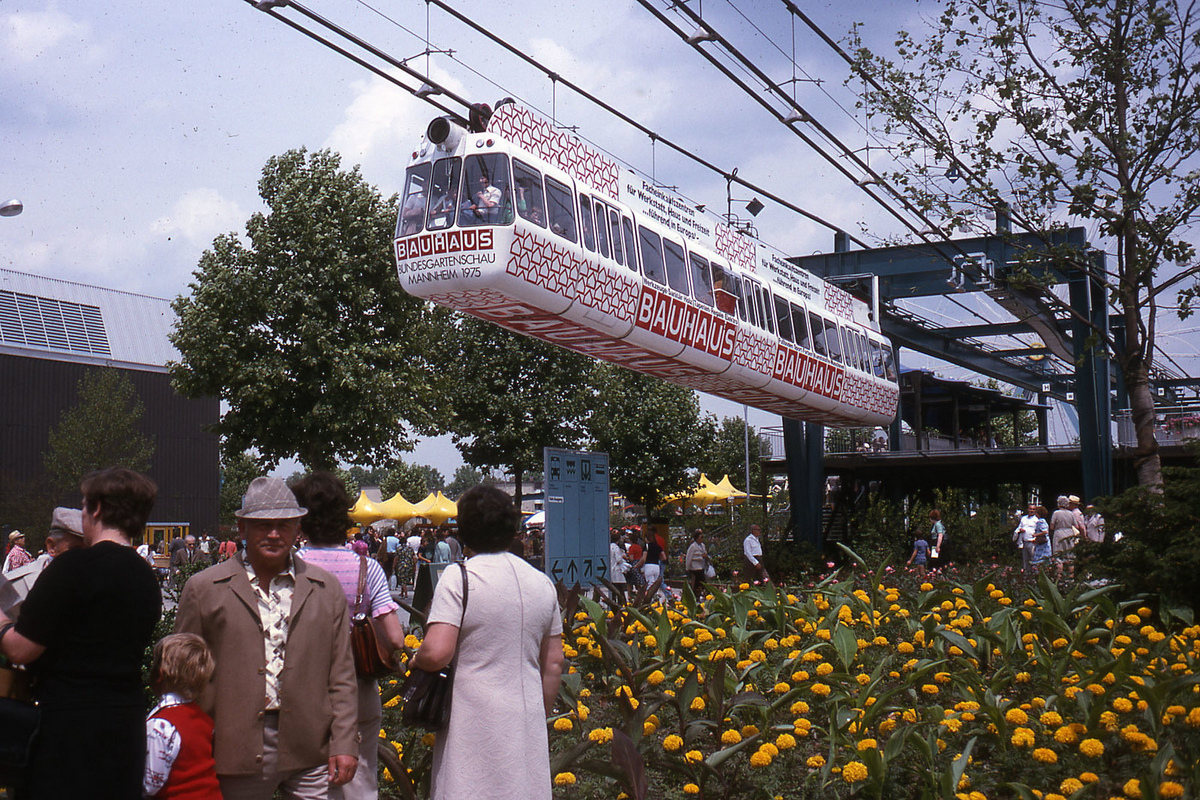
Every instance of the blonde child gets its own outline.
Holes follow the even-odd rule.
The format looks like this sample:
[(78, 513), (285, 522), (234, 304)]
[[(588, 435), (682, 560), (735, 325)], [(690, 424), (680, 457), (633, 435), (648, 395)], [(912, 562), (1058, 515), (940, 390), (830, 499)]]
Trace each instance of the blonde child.
[(198, 800), (221, 800), (222, 796), (215, 770), (213, 754), (213, 720), (194, 701), (214, 675), (215, 663), (203, 639), (191, 632), (167, 635), (155, 644), (151, 670), (151, 686), (161, 697), (147, 719), (147, 751), (143, 790), (145, 795), (160, 798), (194, 798)]

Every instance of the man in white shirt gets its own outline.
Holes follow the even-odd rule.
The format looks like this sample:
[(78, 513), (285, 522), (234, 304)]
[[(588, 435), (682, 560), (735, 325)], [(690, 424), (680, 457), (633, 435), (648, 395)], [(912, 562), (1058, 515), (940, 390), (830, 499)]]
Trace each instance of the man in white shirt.
[(1032, 569), (1034, 542), (1038, 520), (1036, 503), (1030, 503), (1027, 508), (1027, 513), (1021, 516), (1013, 535), (1013, 540), (1016, 545), (1021, 548), (1023, 568), (1026, 572)]
[(759, 525), (752, 524), (743, 543), (743, 562), (742, 579), (752, 583), (757, 586), (769, 581), (769, 577), (762, 561), (763, 552), (761, 542), (761, 529)]

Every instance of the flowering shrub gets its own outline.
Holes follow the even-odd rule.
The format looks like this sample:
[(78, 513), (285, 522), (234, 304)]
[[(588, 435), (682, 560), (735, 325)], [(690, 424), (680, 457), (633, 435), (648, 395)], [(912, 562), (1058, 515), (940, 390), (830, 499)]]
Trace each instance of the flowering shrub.
[[(881, 570), (868, 574), (860, 564), (857, 573), (837, 573), (806, 589), (766, 587), (712, 593), (698, 601), (689, 592), (672, 607), (622, 608), (585, 598), (569, 606), (563, 641), (568, 663), (556, 716), (548, 723), (556, 798), (757, 798), (764, 797), (985, 798), (1082, 797), (1195, 797), (1200, 761), (1200, 683), (1194, 671), (1200, 652), (1200, 626), (1166, 625), (1138, 601), (1120, 598), (1118, 589), (1081, 586), (1065, 594), (1047, 579), (1018, 588), (997, 586), (993, 580), (920, 582)], [(428, 750), (415, 733), (393, 729), (401, 762), (417, 786), (428, 767)]]

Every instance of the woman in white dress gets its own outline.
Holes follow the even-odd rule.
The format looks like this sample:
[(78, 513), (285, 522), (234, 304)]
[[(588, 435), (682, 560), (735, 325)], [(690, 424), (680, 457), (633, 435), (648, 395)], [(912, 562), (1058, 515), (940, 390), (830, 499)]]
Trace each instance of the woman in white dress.
[(448, 729), (438, 732), (433, 759), (432, 800), (448, 800), (481, 797), (496, 800), (550, 800), (552, 793), (546, 720), (557, 696), (563, 667), (562, 624), (555, 588), (547, 576), (507, 550), (518, 529), (519, 515), (508, 495), (492, 486), (476, 486), (458, 499), (458, 530), (466, 553), (467, 592), (465, 613), (462, 569), (448, 568), (437, 583), (423, 643), (412, 664), (431, 672), (453, 662), (455, 667), (452, 709)]

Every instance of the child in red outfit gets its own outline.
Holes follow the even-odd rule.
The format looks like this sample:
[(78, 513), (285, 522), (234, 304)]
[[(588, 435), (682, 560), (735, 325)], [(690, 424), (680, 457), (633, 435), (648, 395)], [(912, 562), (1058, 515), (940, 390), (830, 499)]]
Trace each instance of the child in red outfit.
[(213, 754), (213, 720), (196, 704), (195, 699), (211, 679), (215, 668), (214, 660), (203, 639), (195, 634), (181, 633), (166, 636), (155, 645), (151, 671), (151, 685), (160, 695), (160, 700), (147, 719), (147, 752), (143, 790), (145, 795), (160, 798), (184, 798), (188, 800), (221, 800), (222, 796), (215, 770)]

